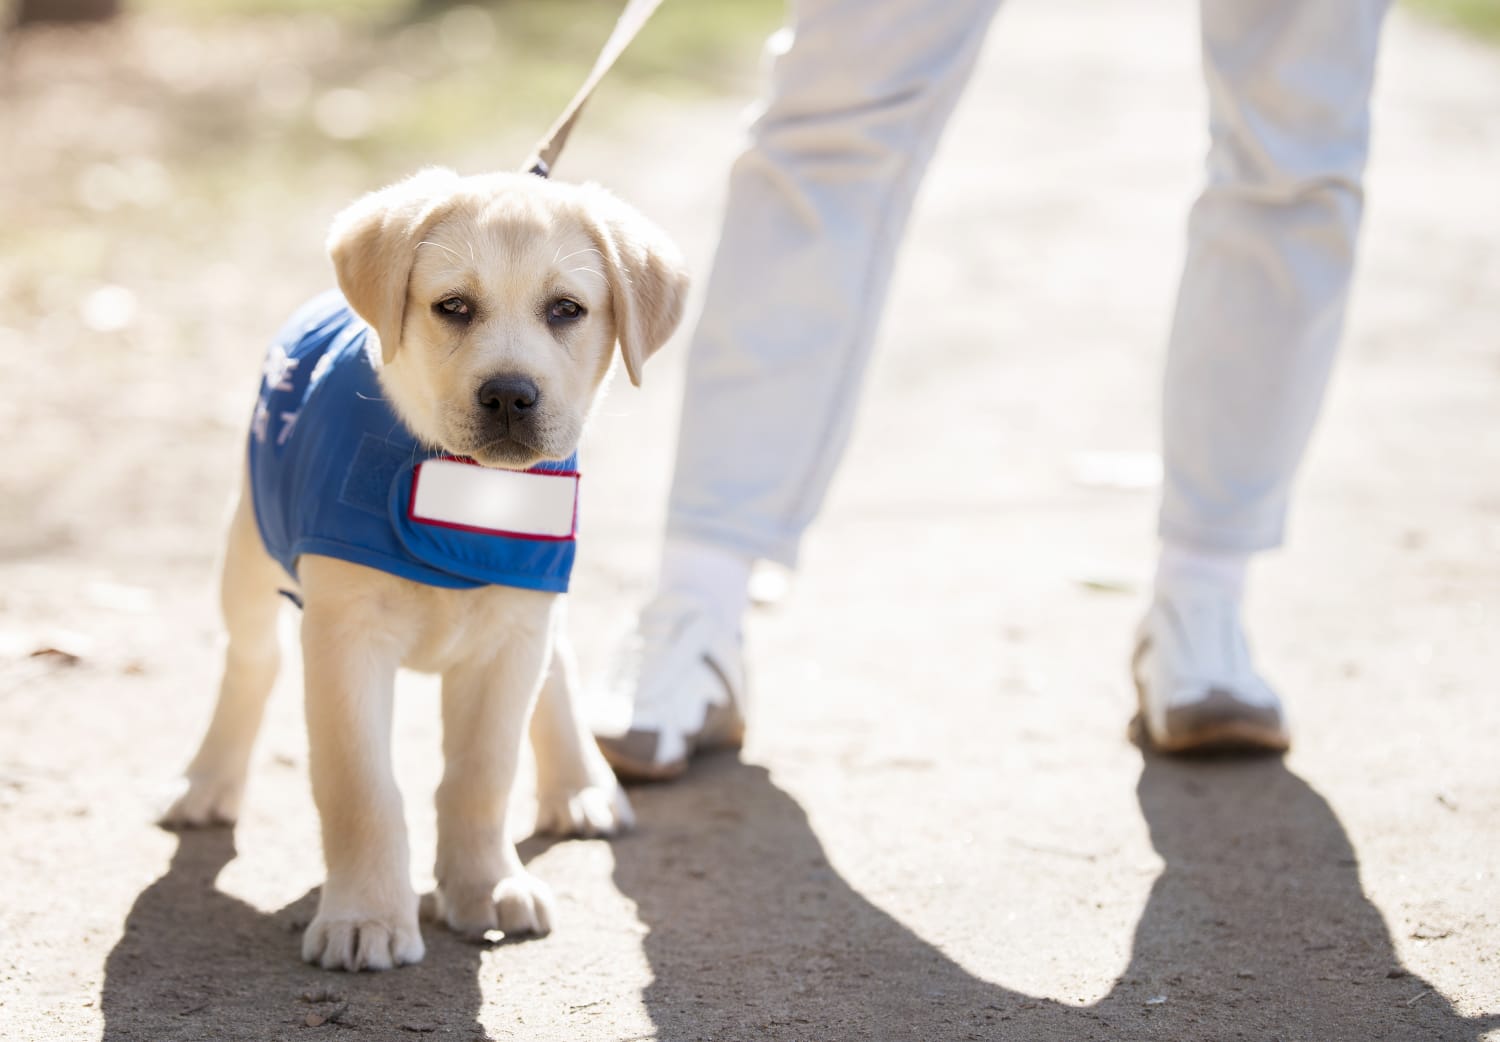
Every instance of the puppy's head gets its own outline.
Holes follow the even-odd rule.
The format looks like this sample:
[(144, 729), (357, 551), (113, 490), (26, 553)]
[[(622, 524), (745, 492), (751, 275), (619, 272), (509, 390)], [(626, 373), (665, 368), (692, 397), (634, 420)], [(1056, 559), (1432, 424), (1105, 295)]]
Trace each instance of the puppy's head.
[(688, 280), (675, 247), (659, 229), (601, 188), (554, 183), (525, 173), (464, 177), (435, 168), (364, 197), (336, 217), (328, 243), (340, 288), (353, 310), (371, 326), (381, 345), (381, 384), (399, 415), (421, 441), (487, 465), (519, 469), (572, 454), (613, 359), (616, 342), (632, 382), (639, 386), (643, 364), (670, 336), (680, 317)]

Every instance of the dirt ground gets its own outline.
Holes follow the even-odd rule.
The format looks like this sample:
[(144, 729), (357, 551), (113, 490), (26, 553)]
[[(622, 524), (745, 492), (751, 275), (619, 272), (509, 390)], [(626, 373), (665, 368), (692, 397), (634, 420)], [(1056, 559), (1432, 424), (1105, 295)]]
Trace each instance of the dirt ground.
[[(523, 844), (530, 866), (558, 890), (562, 921), (549, 939), (478, 948), (428, 927), (426, 962), (391, 974), (329, 975), (297, 961), (321, 872), (294, 662), (273, 701), (239, 828), (174, 836), (150, 822), (205, 725), (217, 677), (213, 561), (264, 341), (293, 306), (328, 283), (320, 236), (331, 213), (354, 192), (441, 154), (361, 156), (338, 144), (288, 175), (271, 136), (216, 170), (214, 122), (184, 108), (209, 89), (274, 108), (297, 81), (199, 83), (227, 69), (296, 68), (326, 45), (291, 26), (273, 39), (204, 39), (179, 67), (158, 58), (170, 25), (6, 55), (0, 82), (0, 424), (13, 441), (0, 469), (0, 1030), (5, 1040), (533, 1039), (1500, 1040), (1500, 194), (1500, 54), (1397, 13), (1391, 22), (1378, 91), (1367, 228), (1344, 357), (1303, 481), (1289, 548), (1257, 566), (1250, 610), (1258, 652), (1292, 711), (1297, 747), (1283, 760), (1179, 762), (1144, 756), (1126, 738), (1133, 700), (1124, 666), (1152, 547), (1156, 390), (1186, 211), (1204, 145), (1192, 15), (1170, 0), (1101, 5), (1069, 0), (1004, 10), (918, 208), (855, 442), (790, 594), (753, 621), (753, 727), (743, 757), (705, 761), (684, 783), (635, 791), (639, 830), (622, 840)], [(572, 611), (586, 672), (599, 669), (611, 634), (649, 589), (686, 344), (679, 336), (638, 391), (618, 385), (588, 440), (585, 524)], [(746, 94), (695, 100), (636, 92), (583, 124), (561, 173), (604, 180), (668, 225), (704, 272)], [(428, 877), (438, 736), (433, 682), (403, 678), (397, 751), (420, 881)], [(191, 165), (222, 188), (184, 197), (179, 172)], [(927, 403), (921, 442), (904, 422), (914, 399)], [(483, 152), (522, 155), (526, 131)]]

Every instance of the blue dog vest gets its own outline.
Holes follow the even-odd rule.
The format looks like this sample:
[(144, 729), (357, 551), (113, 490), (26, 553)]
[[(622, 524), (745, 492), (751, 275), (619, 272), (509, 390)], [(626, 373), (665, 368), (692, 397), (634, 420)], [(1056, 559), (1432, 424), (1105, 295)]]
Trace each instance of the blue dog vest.
[[(277, 337), (267, 357), (249, 438), (249, 469), (255, 517), (267, 550), (295, 579), (298, 556), (308, 553), (343, 559), (429, 585), (451, 588), (503, 585), (559, 593), (567, 591), (575, 550), (577, 456), (561, 462), (544, 462), (526, 472), (488, 469), (421, 446), (386, 402), (367, 348), (368, 330), (337, 292), (328, 292), (301, 308)], [(536, 501), (543, 501), (550, 524), (508, 522), (535, 514)]]

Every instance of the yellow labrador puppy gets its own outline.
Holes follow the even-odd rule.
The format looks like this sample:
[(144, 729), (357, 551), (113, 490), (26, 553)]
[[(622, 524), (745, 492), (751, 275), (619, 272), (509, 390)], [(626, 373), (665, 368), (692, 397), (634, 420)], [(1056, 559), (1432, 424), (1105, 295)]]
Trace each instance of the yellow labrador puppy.
[(400, 797), (393, 778), (390, 745), (394, 675), (401, 666), (441, 674), (445, 768), (438, 794), (437, 890), (425, 910), (461, 934), (549, 932), (553, 909), (545, 886), (525, 872), (507, 831), (506, 810), (528, 719), (537, 762), (540, 827), (557, 833), (604, 834), (630, 823), (626, 800), (575, 712), (560, 600), (572, 559), (578, 476), (573, 454), (618, 347), (632, 381), (678, 324), (687, 282), (677, 251), (661, 231), (600, 188), (553, 183), (524, 173), (467, 177), (433, 169), (357, 201), (336, 219), (328, 242), (340, 290), (304, 307), (271, 349), (250, 434), (248, 475), (229, 533), (221, 593), (228, 637), (223, 683), (211, 725), (164, 822), (183, 826), (235, 821), (254, 738), (280, 661), (275, 632), (280, 592), (300, 600), (310, 767), (329, 874), (301, 949), (305, 959), (331, 969), (381, 969), (418, 961), (424, 954)]

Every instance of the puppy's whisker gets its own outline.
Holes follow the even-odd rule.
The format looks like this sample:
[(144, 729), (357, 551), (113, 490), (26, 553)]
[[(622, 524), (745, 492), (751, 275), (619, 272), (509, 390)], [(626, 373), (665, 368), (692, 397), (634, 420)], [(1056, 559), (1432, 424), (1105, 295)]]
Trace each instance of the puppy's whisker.
[(553, 263), (558, 264), (565, 263), (573, 257), (585, 253), (593, 253), (603, 259), (604, 256), (601, 251), (596, 248), (583, 248), (572, 252), (567, 255), (560, 258), (555, 257)]
[[(417, 243), (417, 247), (428, 246), (434, 246), (446, 252), (461, 262), (463, 257), (452, 249), (443, 244), (433, 241), (425, 240)], [(471, 263), (473, 259), (472, 252), (472, 244), (470, 244)]]

